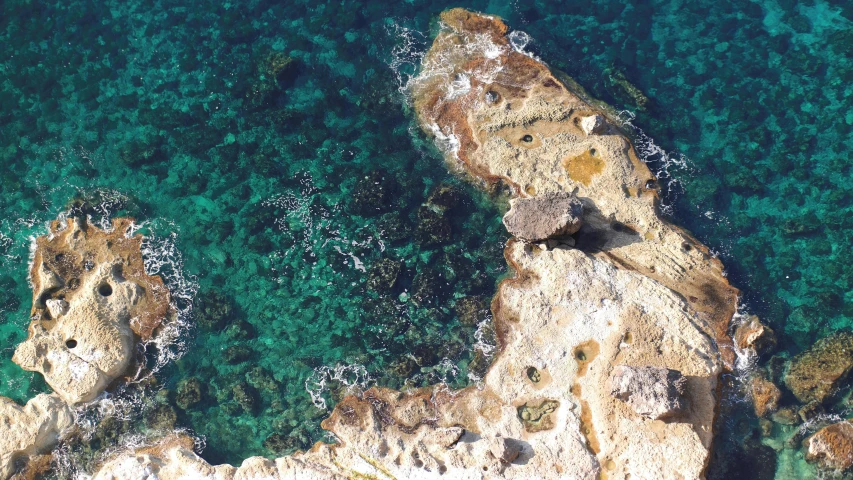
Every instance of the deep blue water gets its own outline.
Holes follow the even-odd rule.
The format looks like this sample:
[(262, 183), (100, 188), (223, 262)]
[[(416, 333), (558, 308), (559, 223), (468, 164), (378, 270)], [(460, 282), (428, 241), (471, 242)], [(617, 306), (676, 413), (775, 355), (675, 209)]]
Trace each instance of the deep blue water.
[[(482, 326), (458, 313), (489, 298), (506, 267), (502, 257), (501, 199), (449, 175), (441, 158), (415, 126), (402, 88), (428, 46), (439, 11), (458, 5), (495, 14), (532, 36), (531, 51), (631, 117), (652, 168), (668, 181), (665, 201), (673, 221), (690, 229), (723, 258), (733, 282), (744, 291), (744, 309), (759, 315), (781, 334), (781, 351), (793, 354), (834, 331), (851, 328), (853, 271), (846, 260), (853, 224), (850, 180), (853, 148), (853, 2), (703, 1), (499, 2), (295, 2), (75, 1), (50, 3), (4, 1), (0, 7), (0, 306), (0, 393), (21, 401), (46, 388), (41, 379), (22, 372), (10, 360), (14, 346), (24, 338), (31, 299), (26, 279), (29, 238), (46, 232), (45, 223), (75, 203), (96, 219), (127, 214), (137, 218), (152, 237), (148, 253), (167, 276), (188, 327), (167, 351), (182, 357), (157, 371), (161, 394), (135, 393), (145, 430), (163, 419), (206, 439), (205, 459), (237, 463), (249, 454), (276, 455), (323, 438), (317, 424), (346, 386), (422, 384), (444, 379), (459, 387), (469, 381), (470, 363), (488, 349), (488, 315), (471, 307)], [(799, 454), (797, 448), (755, 449), (774, 442), (755, 435), (756, 424), (737, 403), (720, 426), (721, 440), (711, 475), (760, 477), (762, 467), (784, 479)], [(455, 206), (437, 221), (421, 207), (443, 182), (454, 187)], [(192, 377), (203, 382), (202, 401), (184, 410), (176, 398)], [(393, 286), (383, 288), (369, 272), (399, 272)], [(642, 109), (621, 85), (633, 84), (650, 99)], [(443, 222), (449, 233), (431, 239), (431, 221)]]

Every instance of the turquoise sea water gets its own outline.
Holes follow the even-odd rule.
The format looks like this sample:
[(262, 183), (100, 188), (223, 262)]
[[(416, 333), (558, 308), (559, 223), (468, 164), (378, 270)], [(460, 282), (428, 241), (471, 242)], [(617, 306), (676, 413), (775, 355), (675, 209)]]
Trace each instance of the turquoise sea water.
[[(668, 182), (667, 211), (723, 257), (733, 282), (744, 291), (744, 308), (761, 316), (781, 334), (781, 350), (793, 354), (834, 331), (853, 327), (853, 272), (846, 260), (853, 224), (851, 173), (853, 142), (853, 6), (850, 2), (732, 1), (468, 2), (303, 2), (69, 1), (48, 4), (22, 0), (0, 5), (0, 359), (0, 394), (22, 401), (47, 387), (10, 362), (13, 347), (24, 338), (31, 299), (26, 279), (30, 239), (46, 231), (45, 223), (73, 205), (96, 220), (132, 214), (151, 237), (147, 257), (168, 279), (187, 325), (169, 348), (150, 347), (151, 356), (170, 360), (156, 374), (160, 386), (120, 391), (112, 401), (134, 398), (134, 409), (95, 439), (177, 425), (204, 439), (203, 456), (212, 462), (237, 462), (250, 455), (279, 455), (323, 438), (318, 422), (348, 386), (421, 384), (444, 380), (461, 387), (475, 376), (490, 342), (483, 306), (505, 271), (500, 200), (454, 177), (414, 124), (401, 89), (429, 44), (438, 12), (457, 5), (499, 15), (533, 37), (528, 49), (631, 117), (647, 158)], [(792, 478), (791, 464), (803, 469), (798, 446), (759, 439), (756, 424), (732, 387), (711, 474), (715, 478)], [(643, 104), (624, 83), (630, 82), (649, 99)], [(80, 444), (65, 447), (83, 458)]]

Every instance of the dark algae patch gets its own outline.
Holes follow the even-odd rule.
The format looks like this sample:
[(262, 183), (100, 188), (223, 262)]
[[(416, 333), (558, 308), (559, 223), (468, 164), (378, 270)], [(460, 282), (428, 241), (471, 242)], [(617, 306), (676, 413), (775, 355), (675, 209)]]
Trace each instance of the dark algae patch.
[[(400, 88), (416, 69), (440, 10), (461, 5), (447, 2), (197, 2), (136, 0), (51, 3), (4, 1), (0, 7), (0, 333), (0, 394), (21, 401), (47, 389), (42, 379), (11, 364), (12, 349), (25, 338), (31, 299), (26, 279), (30, 238), (46, 233), (46, 223), (61, 212), (91, 216), (95, 222), (121, 215), (133, 216), (150, 239), (145, 247), (150, 269), (163, 275), (187, 326), (171, 344), (149, 348), (153, 364), (163, 364), (153, 379), (121, 391), (111, 401), (134, 398), (130, 419), (104, 422), (87, 439), (64, 446), (78, 464), (96, 460), (99, 449), (142, 433), (185, 427), (201, 439), (202, 455), (213, 463), (237, 463), (251, 455), (277, 456), (324, 439), (318, 423), (351, 387), (423, 385), (443, 380), (458, 388), (469, 383), (469, 361), (481, 373), (488, 362), (474, 345), (494, 334), (482, 328), (497, 281), (506, 270), (499, 202), (448, 173), (439, 153), (417, 132)], [(820, 406), (801, 404), (783, 382), (789, 362), (823, 338), (853, 329), (853, 272), (845, 259), (853, 230), (853, 104), (853, 7), (848, 1), (607, 1), (597, 2), (469, 3), (462, 6), (499, 15), (533, 39), (525, 48), (576, 79), (594, 95), (612, 104), (636, 129), (637, 149), (657, 173), (666, 211), (722, 257), (733, 283), (744, 292), (743, 305), (778, 333), (778, 348), (759, 365), (782, 390), (779, 415), (759, 421), (743, 398), (741, 378), (727, 375), (710, 478), (807, 478), (816, 474), (801, 458), (801, 441), (826, 421), (848, 416), (848, 374)], [(565, 165), (578, 178), (591, 178), (600, 167), (592, 153)]]

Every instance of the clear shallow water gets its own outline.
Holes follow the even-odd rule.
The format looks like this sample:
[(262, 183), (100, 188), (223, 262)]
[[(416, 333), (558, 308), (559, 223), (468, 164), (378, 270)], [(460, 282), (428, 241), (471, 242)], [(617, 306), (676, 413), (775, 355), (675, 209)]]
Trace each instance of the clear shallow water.
[[(461, 296), (491, 295), (504, 267), (499, 207), (487, 195), (456, 181), (413, 125), (399, 88), (428, 45), (435, 14), (458, 3), (432, 2), (222, 3), (212, 2), (72, 2), (36, 7), (23, 2), (4, 2), (0, 11), (0, 274), (1, 393), (21, 401), (46, 388), (41, 379), (22, 372), (10, 360), (13, 346), (24, 338), (30, 299), (25, 270), (30, 237), (45, 232), (44, 224), (81, 195), (102, 208), (94, 216), (132, 214), (164, 245), (181, 254), (175, 288), (195, 297), (194, 328), (182, 337), (187, 354), (157, 374), (171, 394), (149, 399), (148, 425), (164, 418), (207, 438), (204, 456), (214, 462), (237, 462), (251, 454), (274, 455), (322, 438), (317, 426), (325, 411), (313, 404), (331, 406), (343, 383), (399, 386), (411, 374), (425, 382), (442, 378), (464, 385), (477, 326), (461, 324), (453, 306)], [(672, 180), (666, 201), (675, 222), (688, 227), (722, 256), (749, 309), (782, 333), (782, 349), (794, 354), (824, 335), (852, 326), (851, 270), (844, 261), (853, 219), (850, 197), (853, 57), (853, 7), (848, 3), (764, 1), (721, 2), (595, 2), (470, 3), (463, 6), (496, 14), (534, 38), (528, 49), (572, 76), (599, 97), (636, 115), (633, 123), (670, 154), (658, 156), (649, 144), (649, 159)], [(743, 449), (744, 439), (755, 439), (755, 423), (737, 403), (721, 424), (720, 447), (711, 472), (723, 478), (742, 472), (788, 478), (803, 465), (792, 448), (771, 452)], [(452, 235), (433, 246), (416, 229), (433, 218), (419, 209), (435, 186), (446, 180), (459, 186), (462, 203), (447, 214)], [(403, 261), (399, 283), (386, 294), (367, 289), (368, 270), (383, 257)], [(201, 379), (205, 401), (185, 410), (176, 405), (180, 381)], [(418, 275), (439, 308), (412, 302), (413, 284)], [(629, 80), (650, 99), (643, 110), (621, 80)], [(371, 204), (394, 206), (375, 216)], [(288, 439), (263, 445), (276, 432)], [(167, 404), (176, 412), (174, 419), (158, 406)], [(358, 184), (375, 169), (383, 174)], [(437, 344), (451, 347), (433, 356)]]

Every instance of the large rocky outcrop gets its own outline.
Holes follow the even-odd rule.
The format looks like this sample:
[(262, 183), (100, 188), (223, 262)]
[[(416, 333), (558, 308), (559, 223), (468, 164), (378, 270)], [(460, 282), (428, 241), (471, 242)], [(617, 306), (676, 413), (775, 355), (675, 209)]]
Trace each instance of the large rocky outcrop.
[[(510, 45), (506, 26), (497, 18), (457, 9), (442, 13), (442, 27), (411, 90), (419, 122), (444, 147), (449, 160), (462, 163), (471, 174), (491, 182), (499, 179), (513, 186), (517, 198), (540, 198), (576, 193), (584, 208), (584, 224), (576, 234), (578, 248), (541, 248), (534, 244), (511, 240), (504, 253), (516, 275), (502, 283), (492, 304), (499, 350), (481, 385), (454, 392), (440, 386), (408, 393), (378, 388), (344, 399), (322, 425), (341, 441), (336, 445), (317, 444), (311, 451), (275, 460), (249, 458), (239, 467), (209, 465), (193, 453), (188, 443), (173, 439), (146, 449), (120, 453), (99, 470), (96, 479), (130, 479), (153, 470), (164, 480), (190, 475), (231, 478), (518, 478), (637, 479), (702, 477), (710, 456), (719, 372), (734, 358), (731, 339), (725, 333), (735, 309), (736, 292), (722, 276), (722, 265), (695, 238), (657, 217), (655, 179), (612, 120), (604, 121), (606, 111), (568, 80)], [(616, 365), (678, 370), (683, 376), (675, 390), (691, 402), (666, 422), (645, 418), (611, 394), (609, 380)]]
[(0, 396), (0, 424), (4, 427), (0, 436), (0, 479), (16, 473), (29, 475), (50, 464), (46, 454), (74, 423), (74, 406), (95, 398), (127, 371), (132, 362), (136, 341), (149, 340), (170, 312), (169, 294), (161, 279), (145, 274), (141, 248), (142, 236), (131, 234), (132, 220), (115, 219), (111, 230), (105, 231), (81, 221), (69, 219), (51, 223), (49, 234), (36, 239), (30, 280), (33, 286), (33, 303), (28, 339), (18, 346), (12, 359), (23, 368), (41, 373), (56, 393), (38, 395), (22, 407), (9, 399)]
[(30, 275), (33, 286), (33, 303), (28, 339), (17, 348), (12, 360), (24, 369), (41, 373), (49, 385), (66, 403), (75, 404), (92, 400), (114, 380), (127, 371), (131, 361), (135, 341), (149, 339), (170, 311), (169, 294), (161, 279), (145, 274), (141, 250), (142, 236), (130, 234), (131, 219), (116, 219), (110, 231), (104, 231), (83, 221), (69, 219), (64, 222), (56, 221), (51, 224), (49, 234), (38, 238)]

